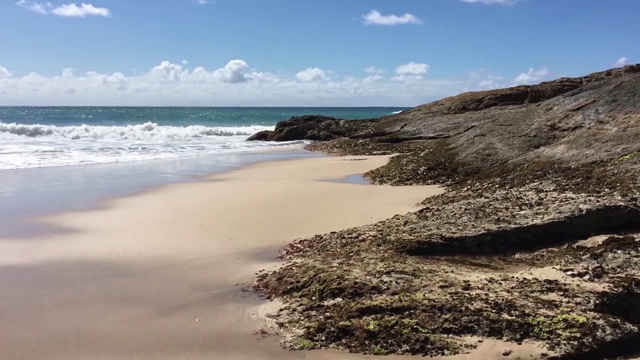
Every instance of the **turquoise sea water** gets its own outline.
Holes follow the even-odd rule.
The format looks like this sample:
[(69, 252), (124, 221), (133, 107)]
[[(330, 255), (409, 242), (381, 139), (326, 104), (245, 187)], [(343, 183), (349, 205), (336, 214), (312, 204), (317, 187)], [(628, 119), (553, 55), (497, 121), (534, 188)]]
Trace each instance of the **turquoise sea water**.
[(0, 120), (4, 123), (37, 124), (63, 126), (69, 126), (85, 124), (110, 126), (143, 124), (147, 122), (152, 122), (162, 126), (188, 126), (192, 125), (215, 126), (245, 126), (254, 125), (273, 126), (279, 121), (295, 116), (310, 114), (317, 114), (348, 119), (354, 119), (375, 118), (391, 114), (407, 108), (383, 107), (269, 107), (0, 107)]
[(278, 121), (305, 114), (317, 114), (348, 119), (376, 118), (400, 111), (405, 108), (372, 107), (366, 108), (279, 108), (220, 107), (216, 108), (179, 107), (0, 107), (0, 170), (42, 167), (63, 166), (182, 158), (270, 149), (291, 143), (281, 143), (245, 142), (247, 137), (259, 131), (272, 129)]

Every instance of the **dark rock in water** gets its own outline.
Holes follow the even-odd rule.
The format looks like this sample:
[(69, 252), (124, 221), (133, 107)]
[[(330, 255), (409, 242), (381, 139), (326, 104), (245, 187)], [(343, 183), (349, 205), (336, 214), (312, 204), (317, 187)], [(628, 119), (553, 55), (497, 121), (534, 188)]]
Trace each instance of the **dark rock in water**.
[(317, 115), (304, 115), (279, 122), (273, 131), (262, 131), (248, 138), (247, 141), (282, 141), (305, 140), (319, 140), (324, 141), (353, 136), (363, 128), (372, 123), (366, 120), (352, 121)]
[(257, 133), (251, 136), (246, 140), (248, 141), (270, 141), (272, 136), (273, 131), (265, 130)]

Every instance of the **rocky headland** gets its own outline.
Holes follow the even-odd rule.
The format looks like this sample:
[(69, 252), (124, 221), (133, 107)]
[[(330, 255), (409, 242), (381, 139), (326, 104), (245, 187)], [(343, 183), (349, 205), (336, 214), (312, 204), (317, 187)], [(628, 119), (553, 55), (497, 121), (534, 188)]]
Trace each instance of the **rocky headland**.
[(536, 344), (540, 358), (569, 359), (612, 358), (640, 353), (640, 64), (575, 78), (564, 78), (536, 85), (461, 94), (376, 120), (350, 121), (316, 116), (299, 117), (279, 123), (274, 131), (256, 134), (251, 140), (317, 140), (307, 148), (335, 155), (396, 154), (388, 164), (364, 175), (373, 183), (397, 185), (439, 184), (447, 187), (446, 193), (423, 200), (421, 210), (373, 224), (295, 241), (281, 252), (287, 264), (276, 271), (259, 274), (255, 289), (270, 298), (280, 298), (285, 305), (273, 319), (287, 334), (283, 345), (293, 349), (335, 348), (369, 354), (451, 355), (470, 351), (481, 342), (491, 338), (513, 343), (502, 355), (509, 356), (523, 344)]

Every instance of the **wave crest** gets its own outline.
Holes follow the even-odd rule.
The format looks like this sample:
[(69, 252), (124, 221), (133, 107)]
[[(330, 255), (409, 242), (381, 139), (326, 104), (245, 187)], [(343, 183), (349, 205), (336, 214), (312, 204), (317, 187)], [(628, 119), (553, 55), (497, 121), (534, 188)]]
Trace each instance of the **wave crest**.
[(81, 139), (94, 140), (149, 140), (154, 139), (183, 140), (212, 137), (231, 136), (248, 136), (263, 130), (272, 130), (274, 127), (257, 125), (232, 127), (211, 127), (196, 125), (182, 127), (176, 126), (162, 126), (152, 122), (141, 124), (118, 126), (96, 126), (90, 125), (68, 126), (59, 126), (51, 125), (6, 123), (0, 122), (0, 134), (21, 137), (81, 140)]

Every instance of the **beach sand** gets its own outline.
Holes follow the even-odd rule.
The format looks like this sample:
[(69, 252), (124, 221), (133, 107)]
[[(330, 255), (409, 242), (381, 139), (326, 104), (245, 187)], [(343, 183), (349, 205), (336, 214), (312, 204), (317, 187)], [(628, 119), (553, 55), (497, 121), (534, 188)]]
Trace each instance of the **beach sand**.
[(389, 161), (387, 157), (332, 158), (324, 157), (262, 163), (206, 178), (199, 182), (162, 186), (135, 196), (112, 200), (94, 210), (61, 214), (38, 220), (55, 226), (56, 231), (35, 237), (0, 239), (0, 359), (312, 359), (361, 358), (332, 351), (291, 352), (280, 349), (276, 336), (261, 340), (253, 333), (266, 326), (264, 316), (265, 302), (245, 290), (260, 269), (277, 266), (276, 252), (293, 239), (374, 222), (416, 209), (417, 202), (444, 190), (437, 187), (406, 187), (372, 186), (336, 181), (380, 166)]

